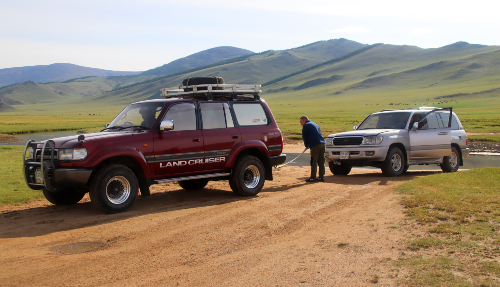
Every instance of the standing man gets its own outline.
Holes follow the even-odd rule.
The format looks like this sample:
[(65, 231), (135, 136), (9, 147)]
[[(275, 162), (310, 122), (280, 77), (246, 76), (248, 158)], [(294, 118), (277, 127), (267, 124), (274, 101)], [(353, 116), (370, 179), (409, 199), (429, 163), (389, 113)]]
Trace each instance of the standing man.
[[(311, 168), (311, 174), (310, 178), (305, 181), (307, 182), (315, 182), (317, 181), (324, 182), (325, 168), (325, 159), (324, 155), (325, 151), (325, 141), (323, 137), (319, 126), (315, 123), (310, 121), (307, 116), (303, 116), (300, 118), (300, 122), (303, 127), (302, 132), (302, 136), (304, 143), (305, 147), (310, 148), (311, 162), (310, 160)], [(320, 177), (316, 178), (317, 167), (319, 164), (319, 176)]]

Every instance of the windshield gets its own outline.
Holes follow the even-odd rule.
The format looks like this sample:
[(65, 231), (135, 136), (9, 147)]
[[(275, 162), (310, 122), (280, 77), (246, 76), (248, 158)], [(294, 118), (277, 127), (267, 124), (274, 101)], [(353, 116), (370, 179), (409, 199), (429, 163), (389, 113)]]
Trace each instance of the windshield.
[(412, 112), (406, 111), (400, 111), (398, 112), (388, 112), (372, 114), (364, 120), (358, 128), (358, 130), (375, 129), (405, 129), (409, 118)]
[(164, 103), (147, 102), (143, 103), (140, 103), (127, 106), (110, 124), (105, 130), (116, 129), (122, 129), (132, 127), (136, 128), (151, 129), (155, 123), (159, 115), (163, 108)]

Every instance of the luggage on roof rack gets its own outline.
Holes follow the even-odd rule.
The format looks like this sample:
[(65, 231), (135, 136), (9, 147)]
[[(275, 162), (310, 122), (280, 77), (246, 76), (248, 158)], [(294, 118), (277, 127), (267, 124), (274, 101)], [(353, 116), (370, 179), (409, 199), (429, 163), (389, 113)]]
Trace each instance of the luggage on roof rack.
[(224, 79), (220, 77), (197, 77), (183, 80), (182, 85), (176, 88), (165, 88), (161, 89), (162, 97), (167, 98), (190, 97), (202, 97), (225, 96), (234, 98), (237, 96), (243, 96), (247, 95), (256, 98), (260, 97), (257, 95), (262, 92), (260, 91), (261, 85), (235, 84), (224, 84)]

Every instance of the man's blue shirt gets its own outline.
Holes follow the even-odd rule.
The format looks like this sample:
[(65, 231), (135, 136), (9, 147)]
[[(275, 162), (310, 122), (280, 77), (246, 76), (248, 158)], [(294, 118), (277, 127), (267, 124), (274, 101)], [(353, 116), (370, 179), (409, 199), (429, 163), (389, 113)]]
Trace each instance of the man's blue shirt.
[(326, 143), (323, 137), (319, 126), (315, 123), (308, 120), (303, 126), (302, 132), (302, 136), (304, 143), (305, 146), (309, 148), (322, 143)]

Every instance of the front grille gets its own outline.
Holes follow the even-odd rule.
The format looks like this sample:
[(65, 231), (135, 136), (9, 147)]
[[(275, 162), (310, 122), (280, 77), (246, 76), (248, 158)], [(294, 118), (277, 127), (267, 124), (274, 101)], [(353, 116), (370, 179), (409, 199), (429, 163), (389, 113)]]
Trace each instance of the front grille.
[(334, 140), (334, 145), (337, 146), (355, 145), (359, 145), (362, 143), (363, 139), (363, 137), (335, 137)]
[[(52, 151), (50, 149), (46, 149), (43, 157), (44, 161), (51, 160), (52, 155)], [(58, 151), (59, 150), (55, 149), (53, 155), (53, 159), (54, 165), (57, 164), (58, 160)], [(41, 149), (36, 149), (36, 162), (40, 162), (41, 160)]]

